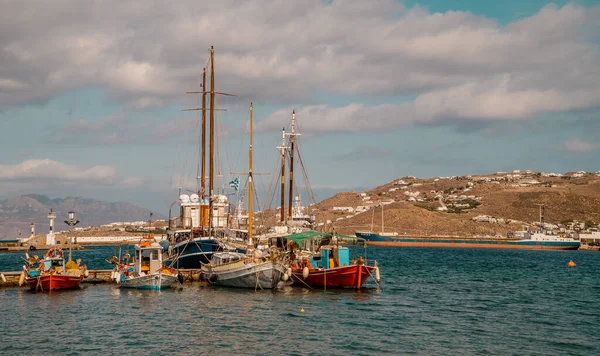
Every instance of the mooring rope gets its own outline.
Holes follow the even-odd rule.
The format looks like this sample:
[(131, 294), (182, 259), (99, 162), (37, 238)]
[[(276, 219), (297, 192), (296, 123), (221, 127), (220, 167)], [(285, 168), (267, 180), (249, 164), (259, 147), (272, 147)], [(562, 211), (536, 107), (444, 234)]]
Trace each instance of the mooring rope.
[[(375, 282), (380, 290), (383, 291), (382, 286), (381, 288), (380, 284), (374, 276), (373, 276), (368, 268), (367, 269), (366, 267), (367, 271), (371, 277)], [(377, 267), (376, 264), (375, 267)]]

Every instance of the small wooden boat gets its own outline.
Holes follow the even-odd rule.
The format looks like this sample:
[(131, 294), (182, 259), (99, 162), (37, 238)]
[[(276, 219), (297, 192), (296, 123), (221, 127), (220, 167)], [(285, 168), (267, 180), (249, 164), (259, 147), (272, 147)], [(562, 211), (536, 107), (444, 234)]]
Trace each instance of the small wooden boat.
[(235, 252), (217, 252), (213, 256), (210, 264), (207, 264), (202, 267), (202, 272), (204, 277), (210, 284), (229, 287), (261, 289), (272, 289), (276, 287), (286, 272), (284, 264), (279, 262), (279, 258), (261, 257), (252, 254)]
[(87, 274), (87, 270), (80, 260), (76, 262), (71, 260), (65, 263), (63, 252), (59, 247), (53, 247), (45, 254), (44, 258), (40, 260), (37, 256), (31, 256), (27, 255), (26, 264), (24, 267), (25, 280), (33, 291), (49, 291), (63, 289), (75, 288), (79, 286)]
[(111, 277), (123, 288), (130, 288), (154, 290), (159, 290), (169, 288), (181, 278), (177, 270), (163, 265), (162, 255), (163, 251), (163, 247), (151, 236), (145, 237), (139, 243), (135, 245), (135, 253), (132, 263), (117, 264)]
[(293, 258), (290, 265), (293, 284), (297, 286), (308, 286), (314, 288), (361, 288), (368, 278), (373, 278), (377, 283), (380, 278), (379, 268), (375, 260), (373, 265), (368, 265), (365, 259), (361, 256), (351, 261), (349, 247), (339, 246), (339, 242), (350, 243), (364, 243), (364, 240), (350, 237), (339, 237), (329, 233), (321, 233), (314, 231), (308, 231), (284, 237), (292, 249), (292, 256), (294, 245), (303, 248), (305, 252), (300, 252), (300, 256)]

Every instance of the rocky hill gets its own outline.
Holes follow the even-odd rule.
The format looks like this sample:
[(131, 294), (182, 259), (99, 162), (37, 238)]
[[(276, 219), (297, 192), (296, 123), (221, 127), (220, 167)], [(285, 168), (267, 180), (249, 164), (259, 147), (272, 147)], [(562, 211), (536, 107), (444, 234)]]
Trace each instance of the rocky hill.
[(308, 213), (316, 216), (317, 226), (326, 230), (334, 228), (341, 233), (352, 234), (358, 230), (381, 231), (383, 219), (383, 231), (409, 235), (447, 235), (462, 236), (507, 234), (521, 229), (525, 226), (536, 227), (540, 217), (540, 205), (544, 206), (544, 222), (548, 230), (595, 228), (600, 222), (600, 173), (572, 172), (563, 174), (526, 171), (514, 171), (475, 176), (442, 177), (422, 179), (414, 177), (404, 177), (367, 191), (339, 193), (310, 207)]
[[(68, 212), (72, 210), (76, 212), (76, 219), (81, 221), (78, 226), (86, 227), (122, 221), (143, 221), (148, 220), (150, 211), (132, 204), (123, 202), (106, 202), (88, 198), (76, 197), (59, 198), (53, 199), (43, 195), (29, 194), (31, 195), (23, 195), (9, 199), (0, 202), (0, 239), (13, 239), (30, 235), (30, 224), (35, 222), (36, 234), (48, 233), (49, 225), (47, 215), (51, 208), (56, 213), (55, 231), (65, 230), (69, 228), (64, 222), (68, 217)], [(159, 214), (153, 214), (153, 219), (165, 219)]]

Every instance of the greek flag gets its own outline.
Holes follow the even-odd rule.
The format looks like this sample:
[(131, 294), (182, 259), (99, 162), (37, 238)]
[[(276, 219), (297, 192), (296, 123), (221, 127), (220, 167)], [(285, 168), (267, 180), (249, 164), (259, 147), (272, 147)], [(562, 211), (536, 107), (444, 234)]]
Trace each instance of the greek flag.
[(231, 187), (236, 191), (240, 190), (239, 189), (239, 178), (237, 177), (233, 179), (233, 180), (229, 182), (230, 187)]

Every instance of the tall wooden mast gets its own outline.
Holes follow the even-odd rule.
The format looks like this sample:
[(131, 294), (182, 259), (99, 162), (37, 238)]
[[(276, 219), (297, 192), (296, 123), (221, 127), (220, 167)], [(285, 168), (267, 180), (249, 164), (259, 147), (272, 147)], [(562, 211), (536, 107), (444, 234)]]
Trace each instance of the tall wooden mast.
[(292, 216), (293, 191), (293, 179), (294, 157), (294, 152), (295, 136), (300, 135), (295, 133), (295, 109), (293, 112), (292, 118), (291, 133), (287, 134), (290, 136), (290, 167), (289, 186), (289, 190), (288, 213), (288, 221), (292, 221), (293, 217)]
[[(203, 90), (199, 92), (195, 91), (186, 93), (191, 94), (202, 94), (202, 108), (185, 109), (181, 111), (202, 111), (202, 169), (201, 186), (203, 197), (209, 196), (209, 231), (212, 227), (212, 206), (214, 190), (214, 163), (215, 119), (215, 112), (224, 110), (215, 108), (215, 95), (236, 96), (238, 95), (219, 92), (215, 92), (214, 55), (214, 47), (210, 46), (210, 91), (206, 90), (206, 68), (203, 69)], [(206, 154), (206, 111), (210, 110), (209, 137), (209, 188), (207, 192), (206, 188), (205, 156)], [(206, 107), (206, 95), (210, 93), (210, 104), (208, 110)]]
[(282, 224), (285, 220), (285, 156), (286, 152), (285, 139), (285, 128), (282, 128), (282, 141), (281, 146), (276, 148), (280, 149), (281, 155), (281, 193), (280, 214), (280, 221)]
[(201, 163), (201, 196), (203, 199), (206, 195), (206, 147), (206, 94), (207, 96), (206, 87), (206, 68), (203, 68), (202, 83), (202, 121), (201, 136), (202, 134), (201, 143), (201, 150), (202, 154)]
[(249, 145), (249, 160), (248, 183), (248, 248), (251, 249), (254, 247), (252, 238), (253, 228), (253, 177), (252, 173), (253, 161), (253, 154), (252, 150), (253, 144), (253, 132), (252, 134), (253, 126), (253, 106), (251, 102), (250, 107), (250, 117), (249, 130), (250, 134)]
[[(210, 84), (211, 82), (210, 91), (210, 123), (209, 164), (209, 173), (210, 177), (209, 184), (209, 195), (211, 198), (214, 193), (214, 157), (215, 121), (214, 108), (215, 110), (215, 83), (214, 60), (214, 48), (215, 47), (211, 46), (210, 53)], [(210, 213), (211, 218), (212, 216), (212, 209)]]

